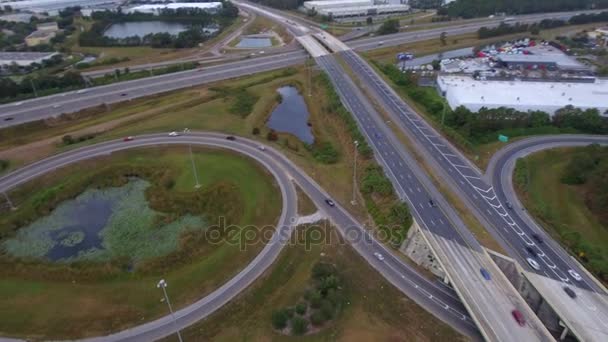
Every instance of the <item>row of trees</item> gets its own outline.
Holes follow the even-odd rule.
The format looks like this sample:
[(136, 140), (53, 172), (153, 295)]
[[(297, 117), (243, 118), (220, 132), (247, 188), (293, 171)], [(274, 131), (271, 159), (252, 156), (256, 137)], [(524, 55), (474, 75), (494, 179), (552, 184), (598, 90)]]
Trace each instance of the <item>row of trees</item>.
[(305, 0), (250, 0), (253, 2), (263, 5), (279, 9), (296, 9), (302, 5), (304, 1)]
[(85, 82), (79, 73), (75, 72), (66, 72), (63, 76), (45, 75), (41, 75), (34, 77), (30, 76), (26, 76), (18, 83), (7, 77), (0, 78), (0, 101), (6, 101), (21, 96), (26, 96), (34, 94), (35, 92), (40, 94), (53, 89), (79, 88), (85, 86)]
[(497, 13), (518, 14), (523, 14), (549, 12), (568, 11), (596, 8), (608, 8), (608, 0), (536, 0), (532, 1), (528, 0), (457, 0), (437, 11), (441, 15), (448, 15), (452, 17), (456, 17), (471, 18), (492, 15)]
[(525, 32), (530, 32), (533, 34), (538, 34), (543, 29), (549, 29), (569, 25), (575, 25), (608, 21), (608, 10), (600, 13), (587, 15), (585, 14), (574, 16), (567, 21), (554, 19), (545, 19), (538, 23), (529, 24), (521, 23), (517, 23), (513, 25), (502, 23), (499, 26), (490, 28), (488, 27), (481, 27), (478, 31), (478, 35), (480, 39), (493, 37), (510, 34)]
[(378, 29), (376, 33), (379, 35), (383, 35), (395, 33), (399, 32), (400, 24), (399, 25), (399, 20), (395, 19), (392, 19), (385, 21)]

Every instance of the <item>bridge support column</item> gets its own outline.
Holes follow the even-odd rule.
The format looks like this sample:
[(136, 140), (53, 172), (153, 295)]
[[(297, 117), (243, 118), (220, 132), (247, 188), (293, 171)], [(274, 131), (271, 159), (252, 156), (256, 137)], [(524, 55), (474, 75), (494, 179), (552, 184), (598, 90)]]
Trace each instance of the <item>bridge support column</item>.
[(569, 331), (568, 327), (564, 325), (564, 328), (560, 336), (560, 341), (564, 340)]

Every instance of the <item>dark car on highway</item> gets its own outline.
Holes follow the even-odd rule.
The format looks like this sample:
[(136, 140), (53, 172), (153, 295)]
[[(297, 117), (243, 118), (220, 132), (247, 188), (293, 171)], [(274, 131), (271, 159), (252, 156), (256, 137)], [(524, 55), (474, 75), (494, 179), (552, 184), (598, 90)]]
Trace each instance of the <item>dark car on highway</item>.
[(330, 207), (334, 207), (335, 205), (335, 203), (330, 199), (325, 199), (326, 204), (330, 206)]
[(534, 249), (530, 247), (526, 247), (526, 251), (531, 255), (534, 257), (537, 257), (538, 254), (537, 253)]
[(10, 121), (14, 119), (13, 117), (8, 117), (4, 118), (4, 121)]
[(511, 210), (513, 209), (513, 206), (512, 205), (508, 200), (505, 204), (508, 209)]
[(236, 140), (237, 139), (233, 136), (227, 136), (226, 139), (232, 141)]
[(483, 277), (487, 280), (491, 280), (491, 277), (489, 272), (484, 268), (480, 268), (480, 272)]
[(576, 294), (570, 287), (566, 286), (562, 288), (568, 295), (568, 296), (574, 299), (578, 296)]
[(543, 240), (538, 234), (534, 233), (533, 235), (532, 233), (532, 238), (538, 243), (543, 243)]
[(437, 206), (435, 202), (434, 203), (433, 199), (429, 199), (429, 203), (431, 207), (435, 207)]

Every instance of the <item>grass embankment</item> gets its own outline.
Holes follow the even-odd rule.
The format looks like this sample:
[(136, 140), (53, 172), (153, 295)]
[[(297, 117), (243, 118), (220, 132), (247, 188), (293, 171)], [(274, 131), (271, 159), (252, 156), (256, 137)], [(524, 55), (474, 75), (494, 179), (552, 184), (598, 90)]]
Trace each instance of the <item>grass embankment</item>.
[[(186, 341), (232, 341), (236, 340), (259, 341), (288, 341), (294, 339), (276, 331), (272, 324), (272, 315), (275, 310), (292, 306), (305, 296), (310, 284), (311, 273), (314, 265), (321, 262), (335, 265), (342, 287), (341, 294), (346, 300), (339, 313), (335, 318), (319, 328), (309, 327), (313, 334), (298, 338), (304, 341), (385, 341), (395, 340), (436, 341), (456, 341), (465, 340), (462, 336), (419, 307), (388, 283), (353, 250), (348, 246), (338, 242), (339, 238), (335, 230), (308, 226), (307, 228), (301, 227), (295, 235), (300, 237), (300, 242), (292, 244), (285, 248), (278, 260), (264, 276), (256, 281), (248, 291), (208, 318), (181, 332)], [(311, 232), (320, 230), (326, 234), (323, 239), (313, 239)], [(307, 237), (309, 241), (319, 241), (310, 245), (308, 251), (302, 237)], [(163, 341), (173, 341), (178, 340), (174, 335)]]
[(606, 283), (608, 279), (608, 228), (590, 208), (587, 204), (591, 192), (582, 185), (569, 185), (562, 182), (564, 174), (569, 165), (577, 154), (584, 152), (584, 148), (561, 148), (536, 153), (517, 161), (513, 179), (516, 190), (523, 204), (551, 235), (573, 252), (585, 265), (591, 271), (597, 275)]
[[(35, 260), (12, 259), (4, 253), (2, 260), (0, 287), (0, 334), (32, 338), (71, 338), (98, 335), (125, 328), (166, 314), (166, 304), (158, 301), (162, 294), (154, 286), (161, 277), (167, 280), (175, 307), (179, 308), (211, 292), (245, 266), (263, 247), (263, 243), (251, 244), (243, 251), (238, 244), (223, 242), (212, 244), (205, 239), (204, 229), (181, 234), (178, 249), (163, 257), (146, 259), (132, 267), (124, 255), (117, 255), (111, 262), (97, 263), (46, 263)], [(14, 218), (26, 222), (49, 211), (64, 198), (88, 186), (101, 186), (124, 181), (124, 176), (137, 174), (152, 183), (146, 194), (151, 207), (166, 213), (159, 218), (164, 220), (190, 212), (204, 216), (209, 225), (216, 224), (218, 216), (224, 216), (228, 222), (241, 226), (252, 225), (259, 226), (274, 225), (280, 212), (281, 200), (276, 186), (265, 170), (249, 159), (226, 152), (213, 150), (193, 150), (202, 187), (196, 191), (187, 147), (170, 147), (127, 151), (70, 166), (21, 186), (10, 194), (19, 209), (14, 212), (5, 212), (1, 215), (3, 236), (10, 235)], [(130, 245), (138, 242), (125, 239), (117, 242), (125, 245), (119, 249), (129, 251)], [(107, 178), (112, 174), (119, 177)]]

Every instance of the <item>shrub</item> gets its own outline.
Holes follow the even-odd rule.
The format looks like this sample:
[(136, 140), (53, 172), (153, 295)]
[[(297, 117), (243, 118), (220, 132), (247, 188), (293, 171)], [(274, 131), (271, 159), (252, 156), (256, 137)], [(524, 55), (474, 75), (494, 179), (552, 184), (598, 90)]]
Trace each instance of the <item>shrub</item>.
[(294, 317), (294, 315), (295, 311), (293, 307), (288, 307), (284, 309), (284, 310), (286, 314), (290, 319)]
[(307, 305), (305, 302), (301, 302), (297, 304), (295, 308), (295, 312), (300, 315), (304, 315), (306, 313), (307, 309)]
[(322, 325), (325, 321), (325, 318), (323, 314), (319, 311), (315, 311), (311, 316), (310, 318), (311, 322), (314, 326), (318, 326)]
[(338, 151), (329, 142), (325, 142), (320, 144), (315, 144), (312, 148), (312, 153), (314, 158), (321, 163), (326, 164), (335, 164), (338, 160)]
[(7, 160), (1, 160), (0, 158), (0, 172), (4, 171), (9, 168), (10, 162)]
[(272, 313), (272, 324), (275, 329), (284, 329), (287, 325), (289, 318), (286, 313), (285, 310), (277, 310)]
[(294, 335), (302, 335), (306, 333), (308, 329), (308, 321), (303, 318), (299, 317), (294, 317), (291, 321), (291, 330)]
[(312, 274), (313, 278), (318, 280), (328, 276), (331, 275), (335, 274), (336, 272), (335, 266), (329, 263), (318, 262), (313, 266), (312, 270)]
[(70, 135), (64, 135), (62, 138), (62, 142), (66, 145), (70, 145), (74, 143), (75, 142), (72, 136)]
[(252, 134), (255, 135), (259, 135), (260, 133), (260, 129), (258, 127), (254, 127), (252, 130)]
[(321, 304), (320, 311), (323, 316), (326, 320), (329, 320), (333, 318), (335, 312), (335, 308), (332, 302), (328, 300), (323, 300)]
[(277, 141), (278, 139), (278, 134), (273, 130), (272, 130), (267, 133), (267, 140), (272, 141)]

